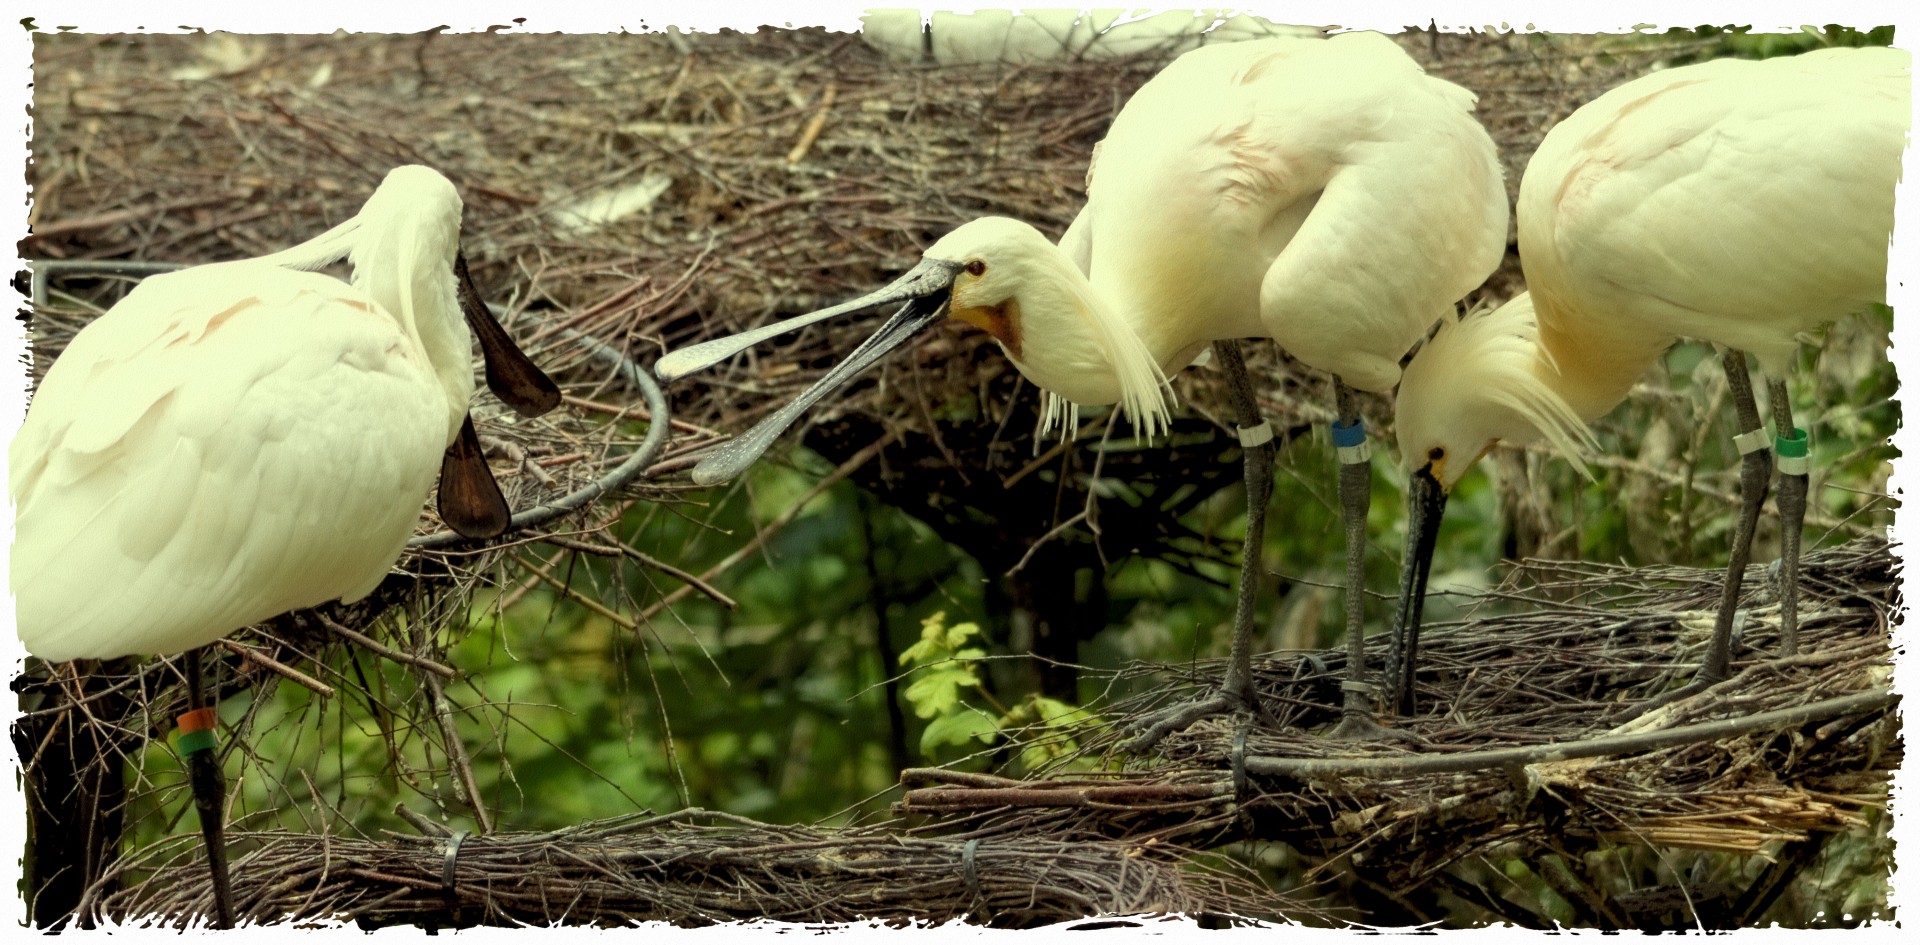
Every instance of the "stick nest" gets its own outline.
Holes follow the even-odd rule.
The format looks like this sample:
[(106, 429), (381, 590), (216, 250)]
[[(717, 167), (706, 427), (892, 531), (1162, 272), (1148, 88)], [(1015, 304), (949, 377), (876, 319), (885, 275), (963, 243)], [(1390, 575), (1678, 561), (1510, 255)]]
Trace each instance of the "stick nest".
[[(1033, 927), (1101, 915), (1181, 914), (1215, 916), (1281, 901), (1239, 874), (1180, 867), (1172, 849), (1117, 842), (1090, 843), (989, 832), (970, 838), (927, 838), (881, 826), (838, 830), (766, 825), (722, 813), (688, 810), (664, 816), (638, 815), (554, 831), (454, 837), (390, 834), (381, 840), (296, 833), (242, 834), (235, 849), (252, 849), (234, 862), (234, 894), (240, 917), (253, 922), (355, 922), (367, 927), (550, 924), (618, 926), (658, 920), (688, 927), (755, 919), (808, 923), (941, 923), (960, 918), (1001, 927)], [(211, 891), (196, 838), (180, 837), (138, 852), (122, 871), (145, 878), (104, 899), (100, 914), (125, 921), (175, 925), (212, 909)]]
[[(511, 537), (671, 572), (604, 533), (634, 501), (673, 501), (699, 451), (754, 422), (864, 339), (871, 318), (819, 325), (741, 356), (673, 390), (671, 437), (642, 451), (664, 418), (603, 343), (644, 370), (660, 352), (865, 293), (907, 267), (940, 233), (981, 214), (1013, 215), (1057, 237), (1080, 208), (1089, 153), (1130, 93), (1168, 61), (1164, 53), (1101, 61), (933, 68), (889, 62), (853, 36), (809, 30), (684, 36), (36, 36), (30, 257), (64, 261), (132, 258), (193, 264), (258, 255), (298, 243), (354, 212), (391, 166), (423, 162), (448, 174), (466, 199), (463, 243), (485, 296), (506, 306), (508, 328), (570, 395), (562, 414), (515, 422), (484, 400), (476, 418), (516, 510), (575, 495), (640, 455), (632, 480)], [(949, 785), (909, 793), (905, 810), (959, 818), (970, 834), (927, 838), (895, 829), (823, 830), (677, 817), (468, 838), (455, 861), (456, 920), (443, 881), (445, 838), (248, 834), (235, 872), (243, 912), (257, 920), (332, 918), (369, 922), (710, 922), (753, 915), (819, 921), (969, 916), (1019, 926), (1102, 912), (1227, 911), (1226, 904), (1271, 901), (1214, 875), (1173, 868), (1178, 837), (1278, 836), (1323, 849), (1379, 850), (1444, 836), (1446, 852), (1408, 862), (1415, 875), (1478, 846), (1544, 829), (1513, 812), (1563, 797), (1571, 830), (1807, 831), (1845, 821), (1899, 756), (1884, 723), (1666, 749), (1659, 759), (1609, 759), (1529, 793), (1490, 773), (1394, 779), (1238, 777), (1228, 759), (1326, 754), (1328, 747), (1277, 723), (1314, 726), (1329, 718), (1339, 657), (1262, 662), (1262, 704), (1280, 708), (1235, 749), (1236, 728), (1202, 725), (1166, 741), (1162, 765), (1097, 781), (1060, 776), (1023, 787), (1053, 794), (1048, 804), (966, 793), (1008, 786), (947, 772), (913, 776)], [(1408, 724), (1444, 751), (1464, 751), (1496, 740), (1576, 738), (1596, 730), (1600, 698), (1683, 659), (1670, 646), (1702, 638), (1689, 617), (1713, 578), (1555, 565), (1559, 593), (1651, 608), (1633, 615), (1568, 603), (1525, 617), (1493, 617), (1431, 636), (1423, 715)], [(877, 458), (894, 479), (920, 467), (1011, 471), (1027, 463), (1035, 401), (994, 345), (951, 324), (813, 415), (813, 444), (848, 473)], [(376, 652), (415, 671), (425, 695), (405, 709), (421, 733), (447, 717), (444, 624), (465, 627), (463, 597), (481, 575), (514, 566), (506, 600), (550, 577), (522, 550), (446, 545), (428, 518), (415, 553), (368, 603), (280, 621), (237, 643), (226, 692), (267, 671), (318, 690), (349, 677), (293, 666), (393, 606), (410, 605)], [(1399, 39), (1431, 72), (1471, 88), (1506, 161), (1510, 188), (1546, 127), (1599, 93), (1698, 47), (1590, 37), (1408, 35)], [(1829, 687), (1850, 687), (1883, 663), (1890, 593), (1840, 593), (1822, 582), (1867, 580), (1824, 557), (1809, 572), (1808, 660), (1777, 671), (1747, 664), (1738, 684), (1687, 711), (1745, 710)], [(207, 904), (189, 837), (175, 837), (125, 865), (127, 888), (96, 905), (107, 915), (187, 914)], [(173, 715), (158, 661), (88, 696), (97, 754), (123, 752)], [(1262, 344), (1251, 355), (1266, 410), (1289, 429), (1330, 418), (1327, 381)], [(33, 324), (41, 364), (120, 290), (76, 277), (55, 281)], [(1178, 481), (1197, 460), (1173, 448), (1128, 453), (1130, 479)], [(1188, 370), (1175, 379), (1181, 399), (1209, 418), (1226, 399), (1216, 372)], [(475, 795), (465, 750), (450, 736), (443, 747), (462, 801)], [(72, 703), (24, 717), (34, 745)], [(1519, 272), (1512, 257), (1485, 295), (1510, 296)], [(950, 416), (992, 436), (943, 437)], [(1190, 506), (1153, 510), (1171, 523)]]
[[(1146, 769), (1093, 775), (1059, 772), (1033, 783), (931, 769), (908, 772), (908, 781), (936, 785), (908, 792), (900, 808), (966, 824), (1025, 824), (1029, 835), (1150, 837), (1209, 845), (1244, 837), (1285, 841), (1304, 851), (1377, 864), (1387, 882), (1411, 885), (1502, 844), (1642, 844), (1741, 853), (1760, 853), (1773, 843), (1864, 825), (1863, 812), (1885, 806), (1887, 779), (1903, 758), (1898, 718), (1891, 710), (1891, 627), (1901, 607), (1897, 563), (1884, 541), (1860, 540), (1806, 558), (1802, 579), (1800, 652), (1777, 659), (1777, 608), (1765, 568), (1750, 569), (1742, 593), (1749, 614), (1730, 680), (1615, 728), (1607, 717), (1689, 680), (1707, 642), (1722, 575), (1718, 571), (1528, 560), (1480, 602), (1486, 615), (1435, 627), (1421, 646), (1418, 713), (1398, 726), (1425, 741), (1421, 746), (1335, 743), (1317, 734), (1338, 722), (1343, 655), (1320, 652), (1255, 660), (1260, 718), (1210, 718), (1166, 738)], [(1129, 675), (1174, 676), (1172, 683), (1112, 709), (1103, 728), (1084, 736), (1088, 754), (1113, 768), (1131, 723), (1165, 704), (1206, 694), (1225, 668), (1215, 660), (1178, 671), (1136, 666)], [(1381, 666), (1383, 647), (1373, 647), (1368, 665)], [(1516, 601), (1522, 613), (1496, 613)]]

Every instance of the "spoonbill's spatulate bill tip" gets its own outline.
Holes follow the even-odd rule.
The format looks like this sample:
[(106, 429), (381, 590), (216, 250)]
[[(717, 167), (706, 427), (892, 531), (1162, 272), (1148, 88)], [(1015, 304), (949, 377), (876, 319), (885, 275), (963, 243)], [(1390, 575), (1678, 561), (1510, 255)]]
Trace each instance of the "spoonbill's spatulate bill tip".
[(816, 403), (880, 362), (890, 353), (938, 323), (944, 314), (946, 299), (942, 293), (933, 293), (913, 296), (873, 334), (827, 373), (793, 400), (765, 418), (747, 432), (721, 445), (697, 466), (692, 475), (697, 484), (712, 485), (731, 480), (757, 461), (777, 439)]
[(480, 342), (489, 389), (520, 416), (530, 418), (544, 415), (558, 406), (562, 399), (562, 394), (557, 384), (524, 353), (494, 318), (472, 278), (464, 253), (456, 253), (455, 272), (460, 305), (469, 327)]
[[(30, 653), (50, 661), (182, 652), (289, 611), (365, 597), (385, 578), (417, 524), (437, 470), (451, 469), (441, 495), (449, 523), (470, 533), (499, 534), (508, 512), (478, 447), (468, 410), (474, 387), (469, 330), (461, 314), (473, 317), (490, 365), (507, 358), (505, 399), (520, 409), (546, 409), (558, 402), (558, 390), (491, 320), (457, 265), (461, 203), (451, 183), (430, 168), (411, 166), (392, 170), (356, 216), (305, 243), (267, 257), (195, 267), (148, 279), (78, 333), (45, 374), (9, 450), (9, 491), (18, 516), (10, 572), (19, 637)], [(223, 925), (233, 917), (224, 879), (219, 769), (208, 746), (188, 752)], [(346, 256), (353, 262), (352, 284), (307, 271)], [(199, 655), (188, 656), (197, 705)]]

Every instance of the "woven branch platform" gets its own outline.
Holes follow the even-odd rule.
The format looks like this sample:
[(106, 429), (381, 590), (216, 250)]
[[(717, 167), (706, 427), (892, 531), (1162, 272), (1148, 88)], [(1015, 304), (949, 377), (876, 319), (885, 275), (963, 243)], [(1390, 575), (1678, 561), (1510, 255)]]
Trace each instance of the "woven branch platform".
[[(1783, 842), (1864, 825), (1863, 812), (1886, 806), (1888, 777), (1904, 758), (1891, 676), (1891, 626), (1899, 612), (1898, 563), (1884, 541), (1862, 540), (1812, 555), (1804, 562), (1800, 653), (1774, 659), (1776, 611), (1765, 568), (1750, 570), (1743, 594), (1751, 613), (1730, 680), (1620, 726), (1607, 720), (1627, 707), (1689, 680), (1710, 631), (1720, 574), (1712, 571), (1528, 561), (1482, 602), (1490, 610), (1518, 600), (1521, 609), (1434, 627), (1423, 642), (1419, 713), (1399, 725), (1421, 744), (1341, 744), (1319, 736), (1337, 721), (1343, 660), (1329, 652), (1255, 661), (1262, 716), (1204, 720), (1164, 740), (1149, 767), (1100, 775), (1062, 773), (1029, 782), (935, 769), (915, 769), (899, 811), (937, 816), (946, 828), (1020, 825), (1026, 835), (1149, 838), (1206, 846), (1247, 838), (1284, 841), (1309, 854), (1375, 864), (1389, 883), (1415, 886), (1469, 856), (1548, 842), (1566, 850), (1616, 843), (1752, 854)], [(1163, 704), (1205, 693), (1224, 667), (1202, 662), (1169, 686), (1109, 710), (1104, 728), (1087, 736), (1087, 754), (1115, 763), (1129, 723)]]
[[(568, 391), (564, 414), (517, 422), (486, 400), (477, 419), (522, 528), (506, 546), (455, 546), (428, 520), (402, 568), (367, 604), (300, 615), (230, 640), (223, 690), (284, 678), (319, 692), (352, 682), (342, 649), (407, 666), (422, 695), (390, 708), (460, 770), (472, 764), (450, 725), (445, 624), (464, 625), (466, 593), (482, 576), (507, 578), (503, 602), (547, 586), (566, 596), (578, 554), (660, 578), (659, 599), (615, 601), (633, 631), (715, 575), (687, 575), (624, 544), (607, 527), (637, 502), (676, 503), (698, 454), (812, 381), (872, 327), (864, 319), (813, 327), (668, 390), (673, 420), (621, 362), (645, 369), (660, 352), (865, 292), (902, 270), (939, 234), (973, 216), (1005, 213), (1058, 235), (1079, 208), (1089, 152), (1128, 95), (1166, 62), (1163, 54), (1093, 62), (930, 68), (887, 61), (855, 37), (811, 30), (683, 36), (35, 36), (32, 234), (20, 246), (30, 259), (210, 262), (282, 249), (353, 213), (390, 166), (419, 161), (443, 170), (466, 198), (465, 247), (485, 295), (502, 306), (510, 332)], [(1320, 854), (1371, 857), (1411, 883), (1498, 842), (1625, 836), (1704, 849), (1747, 850), (1844, 825), (1880, 800), (1901, 751), (1892, 714), (1872, 707), (1639, 752), (1549, 764), (1413, 774), (1277, 772), (1262, 761), (1344, 756), (1311, 734), (1331, 721), (1342, 657), (1316, 653), (1260, 662), (1257, 683), (1270, 715), (1249, 726), (1217, 719), (1168, 738), (1156, 763), (1103, 778), (1063, 774), (1021, 783), (944, 771), (908, 773), (907, 823), (837, 832), (685, 817), (466, 839), (454, 864), (459, 916), (445, 902), (445, 839), (240, 835), (242, 907), (255, 919), (328, 916), (371, 923), (712, 921), (733, 917), (974, 916), (1017, 926), (1129, 910), (1225, 911), (1274, 900), (1183, 865), (1180, 850), (1257, 835)], [(1420, 715), (1403, 723), (1443, 756), (1595, 739), (1618, 702), (1674, 683), (1699, 650), (1717, 575), (1539, 563), (1515, 575), (1525, 606), (1429, 633)], [(1040, 483), (1029, 434), (1036, 397), (981, 335), (948, 326), (808, 418), (807, 443), (865, 486), (1000, 510), (1015, 482)], [(1886, 626), (1897, 605), (1885, 549), (1855, 545), (1812, 562), (1803, 660), (1766, 662), (1771, 630), (1759, 580), (1739, 678), (1663, 717), (1674, 726), (1797, 708), (1884, 689)], [(1545, 128), (1600, 92), (1701, 47), (1605, 37), (1409, 35), (1399, 40), (1429, 71), (1474, 89), (1514, 185)], [(63, 702), (29, 711), (15, 734), (23, 759), (60, 734), (92, 764), (158, 732), (179, 696), (171, 667), (155, 661), (137, 670), (27, 682)], [(116, 875), (130, 885), (92, 905), (108, 916), (172, 915), (205, 899), (189, 837), (138, 852)], [(1265, 410), (1288, 430), (1328, 419), (1327, 382), (1262, 344), (1249, 351)], [(1077, 446), (1044, 456), (1063, 472), (1035, 494), (1032, 532), (955, 542), (1027, 548), (1077, 509), (1100, 429), (1091, 423)], [(114, 280), (71, 273), (47, 282), (33, 325), (40, 359), (118, 295)], [(1221, 443), (1107, 454), (1128, 483), (1238, 481)], [(1201, 556), (1177, 520), (1209, 491), (1120, 514), (1142, 532), (1114, 546)], [(1209, 432), (1225, 394), (1216, 372), (1186, 371), (1176, 379), (1189, 441)], [(1197, 693), (1220, 669), (1201, 663), (1155, 698)], [(1510, 296), (1519, 272), (1511, 256), (1484, 295)], [(966, 884), (966, 840), (973, 839), (979, 897)], [(619, 473), (629, 484), (564, 505)], [(448, 800), (477, 796), (465, 769)], [(1151, 710), (1151, 700), (1112, 709), (1122, 719)]]
[[(661, 920), (687, 927), (756, 919), (809, 923), (972, 921), (1002, 927), (1036, 927), (1096, 916), (1176, 913), (1220, 918), (1253, 908), (1309, 914), (1238, 875), (1181, 866), (1174, 848), (1118, 842), (1087, 842), (984, 832), (978, 836), (927, 838), (884, 828), (825, 829), (766, 825), (722, 813), (690, 810), (662, 816), (638, 815), (550, 832), (510, 832), (487, 836), (391, 836), (378, 840), (289, 833), (237, 834), (233, 879), (237, 911), (245, 922), (354, 922), (368, 927), (548, 924), (618, 926)], [(178, 925), (211, 909), (211, 894), (197, 837), (184, 837), (144, 850), (124, 867), (126, 878), (148, 874), (97, 904), (99, 915), (130, 924)]]
[[(1432, 628), (1420, 683), (1422, 712), (1400, 724), (1421, 746), (1334, 744), (1317, 735), (1337, 719), (1339, 660), (1328, 652), (1259, 660), (1256, 684), (1272, 715), (1203, 721), (1161, 743), (1160, 757), (1127, 771), (1116, 746), (1129, 733), (1123, 720), (1087, 733), (1088, 753), (1118, 768), (1105, 775), (1061, 772), (1025, 780), (942, 769), (909, 769), (897, 822), (841, 830), (771, 826), (704, 810), (630, 817), (550, 832), (449, 838), (442, 827), (411, 816), (422, 834), (372, 839), (285, 833), (236, 834), (235, 895), (249, 921), (355, 921), (369, 926), (546, 923), (614, 925), (656, 920), (692, 925), (759, 917), (801, 922), (968, 920), (1022, 928), (1099, 915), (1169, 912), (1328, 921), (1330, 914), (1273, 893), (1200, 849), (1246, 840), (1282, 841), (1311, 858), (1350, 863), (1389, 884), (1462, 886), (1446, 870), (1470, 858), (1587, 851), (1620, 844), (1758, 855), (1864, 824), (1864, 814), (1886, 806), (1888, 775), (1904, 759), (1894, 696), (1889, 692), (1891, 623), (1900, 609), (1897, 563), (1885, 542), (1857, 541), (1806, 560), (1802, 653), (1777, 660), (1765, 569), (1750, 572), (1746, 631), (1730, 681), (1619, 726), (1607, 716), (1685, 680), (1706, 634), (1718, 578), (1712, 571), (1529, 561), (1482, 601), (1489, 610), (1520, 600), (1522, 613), (1486, 615)], [(121, 921), (179, 924), (210, 905), (197, 836), (183, 834), (134, 853), (108, 881), (124, 887), (90, 902), (96, 915)], [(1108, 718), (1136, 718), (1167, 701), (1199, 693), (1221, 667), (1199, 663), (1183, 683), (1112, 709)]]

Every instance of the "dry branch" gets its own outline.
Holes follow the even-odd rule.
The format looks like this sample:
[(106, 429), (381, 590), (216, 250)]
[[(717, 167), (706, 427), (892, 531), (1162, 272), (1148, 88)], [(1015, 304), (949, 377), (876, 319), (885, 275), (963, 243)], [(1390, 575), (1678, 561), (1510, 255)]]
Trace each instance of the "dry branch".
[[(234, 890), (240, 914), (250, 922), (342, 921), (370, 927), (550, 924), (617, 926), (659, 920), (690, 927), (761, 918), (803, 923), (972, 921), (1006, 927), (1033, 927), (1092, 916), (1174, 912), (1205, 916), (1252, 908), (1293, 908), (1238, 876), (1179, 867), (1174, 849), (1118, 842), (1094, 843), (999, 835), (958, 838), (919, 838), (878, 826), (838, 830), (764, 825), (729, 815), (690, 810), (663, 816), (638, 815), (551, 832), (417, 836), (390, 834), (379, 840), (291, 833), (234, 834), (235, 845), (251, 851), (234, 862)], [(96, 902), (100, 914), (120, 921), (178, 925), (177, 917), (207, 908), (210, 894), (192, 837), (144, 849), (123, 867), (126, 889)]]
[[(1802, 601), (1818, 625), (1796, 657), (1773, 658), (1775, 619), (1764, 568), (1749, 572), (1745, 601), (1753, 611), (1731, 680), (1616, 728), (1604, 722), (1608, 714), (1687, 680), (1702, 648), (1719, 579), (1715, 571), (1529, 561), (1480, 603), (1491, 612), (1511, 597), (1526, 600), (1524, 608), (1435, 627), (1422, 649), (1421, 713), (1399, 723), (1425, 742), (1419, 747), (1331, 742), (1320, 735), (1340, 718), (1340, 653), (1269, 655), (1254, 666), (1259, 700), (1286, 721), (1211, 718), (1166, 738), (1152, 764), (1105, 775), (1061, 774), (1031, 781), (916, 768), (902, 777), (910, 786), (898, 809), (937, 817), (943, 831), (968, 825), (1056, 836), (1159, 837), (1203, 845), (1243, 838), (1281, 840), (1318, 855), (1364, 857), (1396, 882), (1414, 884), (1497, 844), (1614, 842), (1757, 854), (1773, 843), (1862, 826), (1864, 813), (1884, 806), (1887, 778), (1903, 757), (1890, 681), (1892, 619), (1901, 607), (1896, 560), (1882, 540), (1860, 540), (1807, 558)], [(1130, 723), (1217, 680), (1221, 666), (1212, 661), (1182, 672), (1180, 681), (1111, 708), (1108, 720), (1083, 736), (1113, 765)], [(1167, 673), (1164, 668), (1137, 667), (1128, 674)]]

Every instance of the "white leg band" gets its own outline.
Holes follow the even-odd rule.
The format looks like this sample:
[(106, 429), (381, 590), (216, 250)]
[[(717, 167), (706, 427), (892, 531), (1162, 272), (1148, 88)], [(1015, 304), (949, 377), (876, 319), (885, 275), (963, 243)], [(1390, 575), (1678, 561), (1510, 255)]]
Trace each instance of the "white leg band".
[(1768, 449), (1771, 443), (1770, 438), (1764, 429), (1755, 429), (1734, 436), (1733, 441), (1742, 455)]
[(1273, 440), (1274, 432), (1270, 421), (1264, 420), (1259, 424), (1251, 427), (1236, 427), (1239, 443), (1244, 448), (1252, 448), (1264, 445)]
[(1803, 456), (1779, 456), (1776, 461), (1777, 469), (1782, 475), (1808, 475), (1810, 471), (1810, 464), (1809, 457)]
[(1370, 461), (1371, 452), (1370, 441), (1363, 441), (1359, 444), (1354, 446), (1337, 447), (1336, 451), (1339, 462), (1343, 465), (1363, 464)]

